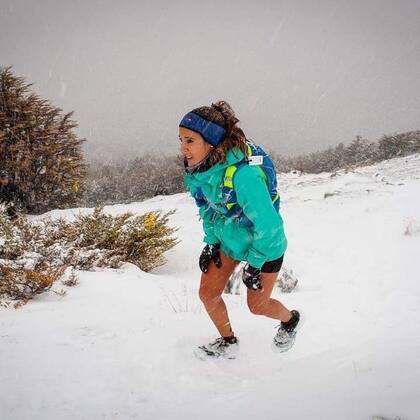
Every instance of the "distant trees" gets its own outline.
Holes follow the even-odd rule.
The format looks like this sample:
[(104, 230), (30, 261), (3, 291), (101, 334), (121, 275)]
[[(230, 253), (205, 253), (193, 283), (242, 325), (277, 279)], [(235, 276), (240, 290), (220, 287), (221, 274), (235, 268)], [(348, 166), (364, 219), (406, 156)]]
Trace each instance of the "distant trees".
[[(139, 201), (159, 195), (169, 195), (185, 191), (183, 183), (184, 170), (182, 160), (179, 156), (162, 157), (150, 155), (146, 155), (129, 160), (122, 160), (115, 162), (91, 162), (86, 182), (86, 190), (83, 200), (83, 205), (90, 206)], [(377, 142), (372, 142), (359, 136), (347, 145), (340, 143), (334, 147), (330, 147), (324, 150), (291, 158), (284, 158), (272, 150), (268, 150), (274, 161), (278, 172), (287, 172), (293, 170), (309, 173), (332, 172), (342, 169), (371, 164), (388, 158), (420, 152), (420, 130), (406, 133), (384, 136)]]
[(420, 152), (420, 130), (416, 131), (412, 131), (393, 135), (384, 136), (379, 140), (378, 145), (378, 154), (380, 159), (387, 159), (398, 156), (403, 156), (411, 154)]
[(141, 157), (137, 157), (131, 160), (105, 163), (101, 162), (92, 162), (89, 169), (85, 195), (83, 201), (86, 206), (105, 204), (121, 203), (133, 201), (139, 201), (159, 195), (167, 195), (182, 192), (184, 191), (183, 180), (184, 170), (181, 158), (176, 156), (162, 157), (146, 155)]
[(356, 139), (351, 142), (348, 146), (343, 149), (344, 155), (344, 164), (348, 166), (369, 164), (377, 160), (377, 145), (374, 143), (362, 138), (361, 136), (356, 136)]
[(273, 155), (278, 171), (283, 172), (287, 172), (291, 170), (297, 170), (302, 172), (311, 173), (331, 172), (342, 169), (372, 164), (387, 159), (400, 156), (404, 156), (415, 153), (420, 153), (420, 131), (411, 131), (409, 132), (392, 135), (385, 135), (377, 142), (372, 142), (359, 136), (349, 144), (347, 146), (341, 143), (334, 147), (330, 147), (324, 151), (320, 151), (291, 158), (283, 158), (274, 153)]
[(44, 212), (50, 209), (68, 207), (78, 203), (84, 192), (84, 180), (87, 168), (83, 158), (81, 145), (83, 141), (77, 138), (74, 129), (78, 124), (71, 119), (73, 112), (63, 114), (61, 109), (52, 106), (49, 102), (30, 92), (31, 84), (27, 84), (23, 78), (17, 77), (11, 72), (11, 67), (0, 69), (0, 165), (2, 170), (7, 170), (13, 180), (26, 195), (27, 204), (31, 211), (38, 213)]
[[(41, 213), (54, 208), (64, 208), (79, 205), (92, 206), (142, 200), (158, 195), (172, 194), (184, 191), (183, 179), (184, 171), (181, 157), (172, 156), (168, 157), (147, 155), (128, 160), (108, 163), (92, 162), (89, 166), (85, 163), (82, 152), (83, 139), (78, 139), (74, 131), (78, 124), (71, 119), (73, 112), (63, 114), (62, 110), (53, 106), (49, 102), (30, 92), (31, 84), (27, 84), (23, 79), (13, 75), (10, 67), (4, 69), (0, 67), (0, 169), (8, 171), (12, 179), (26, 195), (26, 202), (32, 212)], [(377, 142), (372, 142), (359, 136), (348, 145), (342, 143), (324, 150), (289, 158), (285, 158), (270, 151), (279, 172), (294, 170), (311, 173), (330, 172), (345, 168), (369, 164), (394, 157), (420, 152), (420, 130), (390, 135), (385, 135)]]

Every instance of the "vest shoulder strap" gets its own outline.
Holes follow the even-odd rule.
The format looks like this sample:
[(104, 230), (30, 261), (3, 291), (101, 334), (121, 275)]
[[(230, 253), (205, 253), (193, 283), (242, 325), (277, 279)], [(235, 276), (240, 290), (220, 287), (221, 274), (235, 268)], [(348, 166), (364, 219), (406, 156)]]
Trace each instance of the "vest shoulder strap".
[[(238, 169), (246, 164), (246, 161), (242, 161), (238, 163), (228, 166), (225, 171), (224, 182), (223, 184), (225, 188), (226, 187), (233, 189), (234, 188), (233, 183), (233, 178), (235, 174)], [(258, 169), (266, 184), (268, 184), (268, 178), (265, 172), (260, 165), (259, 167), (258, 165)]]

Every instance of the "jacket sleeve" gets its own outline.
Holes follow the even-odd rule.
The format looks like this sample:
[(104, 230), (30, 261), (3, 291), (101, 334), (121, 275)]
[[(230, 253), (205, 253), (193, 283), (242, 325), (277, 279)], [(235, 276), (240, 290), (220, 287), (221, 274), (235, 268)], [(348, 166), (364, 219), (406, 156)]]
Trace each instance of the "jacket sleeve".
[(253, 239), (247, 255), (247, 262), (252, 266), (259, 269), (268, 259), (267, 255), (272, 255), (273, 247), (278, 247), (280, 251), (286, 249), (287, 241), (284, 232), (283, 225), (283, 221), (279, 213), (275, 210), (265, 182), (257, 167), (253, 166), (244, 166), (235, 174), (234, 183), (234, 187), (237, 197), (237, 201), (243, 210), (245, 215), (252, 221), (253, 225), (251, 228), (253, 235)]
[(214, 210), (210, 206), (206, 205), (199, 206), (199, 211), (200, 219), (202, 219), (202, 223), (204, 234), (203, 242), (210, 245), (220, 242), (214, 234), (213, 229), (213, 224), (212, 219), (214, 214)]

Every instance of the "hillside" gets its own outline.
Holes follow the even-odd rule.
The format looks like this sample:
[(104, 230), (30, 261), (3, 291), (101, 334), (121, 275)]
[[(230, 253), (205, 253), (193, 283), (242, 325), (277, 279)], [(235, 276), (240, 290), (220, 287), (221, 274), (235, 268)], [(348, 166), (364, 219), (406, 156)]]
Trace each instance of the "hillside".
[[(11, 420), (34, 419), (136, 419), (149, 420), (280, 419), (371, 419), (375, 416), (405, 420), (418, 418), (418, 380), (420, 376), (420, 337), (417, 330), (420, 320), (420, 159), (418, 154), (345, 173), (312, 175), (280, 174), (279, 179), (283, 214), (289, 245), (284, 264), (299, 278), (298, 287), (290, 294), (275, 293), (288, 307), (299, 309), (305, 318), (294, 348), (286, 354), (273, 353), (270, 347), (276, 324), (273, 320), (259, 318), (249, 313), (244, 294), (225, 296), (234, 329), (240, 340), (240, 353), (237, 360), (198, 361), (193, 355), (193, 348), (218, 336), (197, 296), (200, 273), (197, 262), (202, 246), (201, 228), (193, 200), (187, 195), (159, 196), (144, 202), (105, 207), (106, 212), (117, 214), (128, 210), (139, 213), (157, 209), (178, 209), (171, 219), (171, 225), (179, 227), (180, 244), (167, 253), (167, 263), (148, 274), (129, 264), (117, 270), (103, 269), (92, 272), (77, 272), (81, 283), (72, 289), (56, 284), (56, 289), (67, 289), (65, 298), (50, 293), (37, 298), (18, 310), (0, 308), (0, 419)], [(72, 218), (76, 212), (90, 212), (92, 208), (49, 211), (48, 216)]]

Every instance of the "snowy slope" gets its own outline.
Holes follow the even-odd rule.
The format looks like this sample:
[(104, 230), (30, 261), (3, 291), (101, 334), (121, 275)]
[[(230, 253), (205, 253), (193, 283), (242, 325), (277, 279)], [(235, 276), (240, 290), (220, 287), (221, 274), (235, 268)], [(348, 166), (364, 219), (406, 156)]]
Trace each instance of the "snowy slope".
[[(167, 253), (168, 263), (149, 274), (128, 263), (123, 269), (79, 272), (80, 286), (68, 289), (67, 296), (61, 298), (51, 293), (40, 297), (18, 310), (0, 308), (0, 420), (44, 419), (201, 419), (371, 419), (375, 416), (406, 420), (420, 418), (418, 401), (420, 378), (420, 155), (414, 155), (346, 173), (311, 175), (284, 174), (279, 177), (283, 215), (289, 242), (285, 263), (299, 278), (299, 287), (290, 294), (275, 293), (288, 307), (300, 309), (305, 318), (294, 348), (289, 353), (280, 355), (272, 352), (270, 346), (276, 322), (249, 314), (244, 295), (226, 297), (234, 329), (240, 340), (241, 353), (237, 360), (200, 362), (192, 356), (193, 348), (217, 336), (197, 296), (199, 277), (197, 259), (201, 250), (201, 229), (193, 201), (185, 194), (155, 198), (142, 203), (105, 207), (113, 215), (128, 210), (141, 213), (149, 210), (177, 208), (170, 224), (179, 227), (180, 245)], [(90, 212), (91, 208), (49, 212), (50, 217), (64, 216), (70, 219), (75, 212)]]

